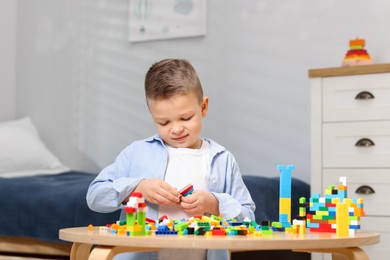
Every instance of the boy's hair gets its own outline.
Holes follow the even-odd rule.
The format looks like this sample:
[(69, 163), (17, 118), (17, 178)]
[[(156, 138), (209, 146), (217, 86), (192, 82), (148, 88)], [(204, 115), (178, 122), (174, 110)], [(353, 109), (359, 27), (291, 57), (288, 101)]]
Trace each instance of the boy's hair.
[(145, 81), (145, 93), (147, 101), (150, 100), (158, 100), (167, 99), (177, 94), (184, 95), (193, 92), (201, 103), (203, 96), (203, 90), (198, 75), (190, 62), (184, 59), (164, 59), (152, 65), (146, 74)]

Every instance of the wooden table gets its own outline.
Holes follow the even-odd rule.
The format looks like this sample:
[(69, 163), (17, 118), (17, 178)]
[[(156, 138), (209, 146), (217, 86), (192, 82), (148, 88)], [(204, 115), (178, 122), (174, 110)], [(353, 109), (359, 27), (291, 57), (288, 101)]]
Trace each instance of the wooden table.
[(115, 235), (101, 235), (96, 227), (92, 231), (88, 231), (87, 227), (79, 227), (77, 228), (71, 228), (61, 229), (59, 235), (60, 239), (67, 241), (73, 242), (71, 253), (71, 259), (111, 259), (114, 255), (125, 252), (136, 252), (157, 251), (163, 248), (192, 249), (227, 249), (231, 251), (276, 250), (289, 250), (303, 252), (319, 252), (332, 254), (332, 259), (369, 259), (368, 255), (359, 247), (365, 245), (370, 245), (379, 243), (380, 237), (378, 233), (373, 233), (357, 232), (355, 236), (351, 237), (338, 237), (334, 234), (330, 233), (309, 233), (305, 235), (293, 234), (287, 234), (284, 232), (276, 232), (272, 235), (260, 236), (218, 236), (210, 237), (187, 235), (189, 236), (166, 235), (131, 237)]

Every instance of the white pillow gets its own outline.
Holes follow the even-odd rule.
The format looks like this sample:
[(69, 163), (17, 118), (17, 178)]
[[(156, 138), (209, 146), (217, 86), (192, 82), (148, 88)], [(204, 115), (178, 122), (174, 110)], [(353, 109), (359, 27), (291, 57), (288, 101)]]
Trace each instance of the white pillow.
[(29, 118), (24, 118), (19, 120), (9, 121), (0, 123), (0, 177), (20, 177), (47, 174), (54, 174), (69, 171), (69, 168), (65, 167), (47, 148), (40, 138), (37, 130)]

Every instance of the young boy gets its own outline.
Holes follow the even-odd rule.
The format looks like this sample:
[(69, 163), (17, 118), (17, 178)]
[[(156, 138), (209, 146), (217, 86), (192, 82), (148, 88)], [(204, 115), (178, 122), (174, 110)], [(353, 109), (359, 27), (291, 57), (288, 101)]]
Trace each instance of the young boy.
[[(208, 111), (208, 97), (203, 95), (202, 87), (196, 71), (187, 60), (179, 59), (166, 59), (152, 65), (145, 77), (145, 92), (147, 105), (157, 130), (158, 134), (143, 140), (133, 142), (118, 155), (114, 163), (103, 169), (89, 187), (87, 195), (87, 203), (92, 210), (99, 212), (112, 212), (120, 208), (127, 202), (132, 192), (141, 192), (148, 204), (148, 218), (157, 219), (165, 214), (170, 219), (180, 219), (208, 213), (215, 215), (222, 214), (224, 218), (234, 218), (241, 220), (247, 217), (254, 220), (255, 205), (242, 179), (237, 162), (232, 154), (223, 147), (210, 139), (201, 138), (202, 122)], [(194, 192), (188, 196), (181, 196), (179, 190), (189, 184), (193, 184)], [(126, 219), (123, 209), (120, 219)]]

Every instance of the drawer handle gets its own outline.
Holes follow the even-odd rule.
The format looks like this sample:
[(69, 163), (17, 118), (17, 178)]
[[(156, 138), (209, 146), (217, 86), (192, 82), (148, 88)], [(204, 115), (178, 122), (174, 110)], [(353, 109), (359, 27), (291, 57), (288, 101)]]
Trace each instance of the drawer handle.
[(356, 95), (355, 99), (358, 100), (366, 100), (373, 99), (375, 98), (373, 94), (367, 91), (364, 91), (360, 92), (360, 93)]
[(374, 189), (369, 186), (365, 185), (358, 187), (355, 192), (357, 194), (362, 194), (366, 195), (373, 194), (375, 193)]
[(358, 140), (355, 145), (355, 146), (360, 147), (366, 147), (375, 146), (375, 143), (371, 140), (367, 138), (363, 138), (359, 140)]

